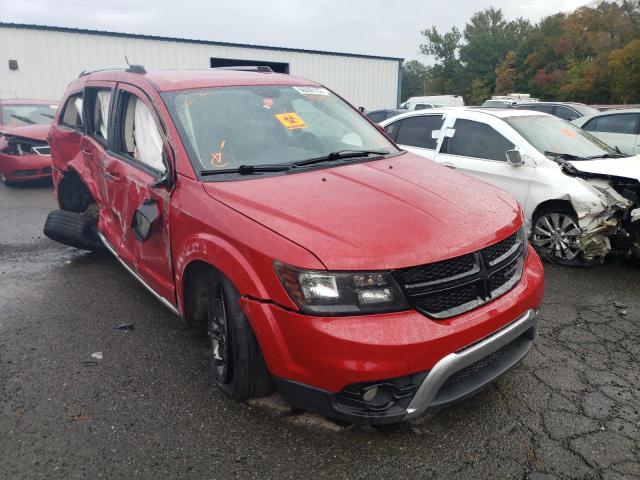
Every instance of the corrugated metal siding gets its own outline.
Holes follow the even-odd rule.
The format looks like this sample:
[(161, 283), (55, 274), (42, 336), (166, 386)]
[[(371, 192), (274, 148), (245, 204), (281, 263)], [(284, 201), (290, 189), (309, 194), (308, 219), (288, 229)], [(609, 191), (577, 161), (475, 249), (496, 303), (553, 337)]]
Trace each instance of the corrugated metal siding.
[[(397, 100), (398, 78), (398, 60), (393, 60), (254, 48), (121, 37), (60, 31), (52, 31), (23, 28), (9, 28), (0, 26), (0, 97), (11, 97), (14, 93), (20, 97), (39, 98), (55, 100), (60, 98), (67, 84), (83, 70), (99, 66), (125, 64), (125, 54), (130, 62), (144, 65), (148, 69), (187, 68), (209, 68), (211, 57), (269, 61), (289, 63), (291, 74), (308, 78), (325, 85), (344, 97), (353, 104), (370, 109), (395, 107)], [(19, 71), (8, 70), (8, 59), (18, 60)]]

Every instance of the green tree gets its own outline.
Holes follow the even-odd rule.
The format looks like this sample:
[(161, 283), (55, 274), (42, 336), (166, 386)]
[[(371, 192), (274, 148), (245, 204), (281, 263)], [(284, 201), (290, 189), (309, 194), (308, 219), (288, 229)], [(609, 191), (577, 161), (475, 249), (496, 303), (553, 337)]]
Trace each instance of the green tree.
[(612, 73), (612, 93), (617, 102), (632, 103), (640, 102), (640, 40), (634, 40), (621, 49), (614, 50), (610, 55), (609, 66)]
[(515, 68), (516, 60), (516, 53), (513, 51), (509, 51), (506, 56), (505, 60), (497, 67), (495, 73), (496, 73), (495, 88), (494, 93), (497, 95), (503, 95), (512, 92), (516, 89), (518, 74)]
[(412, 60), (402, 65), (402, 73), (401, 96), (402, 101), (414, 96), (420, 96), (427, 95), (427, 86), (429, 79), (429, 67), (416, 60)]

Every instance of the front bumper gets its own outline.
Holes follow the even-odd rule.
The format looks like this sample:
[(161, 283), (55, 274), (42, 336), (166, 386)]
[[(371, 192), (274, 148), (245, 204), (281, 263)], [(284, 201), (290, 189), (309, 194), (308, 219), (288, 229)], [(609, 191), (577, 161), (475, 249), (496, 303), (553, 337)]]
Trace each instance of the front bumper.
[[(440, 320), (431, 319), (413, 310), (387, 314), (327, 318), (306, 316), (266, 302), (243, 298), (242, 306), (256, 334), (269, 369), (281, 393), (295, 406), (331, 417), (356, 423), (378, 424), (394, 422), (419, 415), (429, 408), (442, 406), (468, 396), (492, 381), (520, 360), (530, 349), (536, 329), (536, 312), (541, 303), (543, 294), (543, 270), (538, 256), (530, 249), (520, 282), (507, 293), (477, 308), (454, 317)], [(375, 385), (381, 385), (393, 398), (390, 405), (365, 408), (358, 395)]]
[(20, 182), (25, 182), (37, 180), (44, 178), (50, 178), (52, 175), (52, 160), (50, 155), (42, 155), (32, 154), (19, 156), (4, 154), (0, 153), (0, 173), (2, 173), (7, 181), (15, 183)]
[[(531, 349), (537, 330), (537, 311), (530, 310), (509, 325), (487, 338), (467, 348), (444, 357), (429, 371), (400, 378), (358, 385), (338, 393), (330, 392), (289, 380), (274, 379), (280, 393), (295, 407), (319, 413), (328, 417), (359, 424), (378, 425), (394, 423), (418, 417), (428, 411), (438, 410), (463, 400), (486, 387), (524, 358)], [(361, 399), (354, 398), (354, 392), (361, 388), (368, 389), (376, 387), (394, 388), (395, 396), (392, 402), (372, 409), (367, 407)]]

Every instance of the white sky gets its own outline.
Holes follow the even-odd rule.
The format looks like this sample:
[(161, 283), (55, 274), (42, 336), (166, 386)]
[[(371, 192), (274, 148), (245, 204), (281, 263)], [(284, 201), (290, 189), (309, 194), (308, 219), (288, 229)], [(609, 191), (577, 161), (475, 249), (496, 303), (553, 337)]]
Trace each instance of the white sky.
[(462, 27), (474, 12), (491, 6), (502, 8), (507, 18), (525, 17), (533, 21), (560, 11), (570, 11), (582, 5), (594, 3), (595, 0), (453, 0), (446, 2), (431, 0), (403, 0), (392, 2), (385, 0), (318, 0), (311, 2), (296, 0), (181, 0), (109, 0), (104, 2), (93, 0), (0, 0), (0, 22), (28, 23), (200, 39), (240, 43), (370, 54), (428, 61), (420, 55), (418, 46), (422, 41), (420, 31), (435, 25), (440, 31), (447, 31), (454, 25)]

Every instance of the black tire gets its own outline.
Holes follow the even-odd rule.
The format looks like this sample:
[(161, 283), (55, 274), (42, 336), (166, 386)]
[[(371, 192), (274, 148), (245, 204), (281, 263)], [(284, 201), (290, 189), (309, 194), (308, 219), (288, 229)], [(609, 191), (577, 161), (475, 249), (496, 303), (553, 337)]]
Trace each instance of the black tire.
[[(572, 208), (560, 205), (549, 205), (538, 210), (533, 217), (530, 240), (532, 245), (541, 257), (551, 262), (563, 265), (577, 267), (589, 267), (603, 263), (604, 257), (598, 257), (586, 259), (583, 254), (572, 241), (581, 233), (577, 217)], [(563, 233), (561, 242), (555, 241), (554, 247), (548, 248), (542, 238), (544, 237), (543, 230), (546, 232), (552, 230), (548, 227), (562, 227), (564, 222), (567, 222)], [(556, 248), (555, 245), (564, 245)]]
[[(238, 292), (230, 282), (213, 272), (213, 291), (208, 304), (208, 330), (211, 341), (210, 360), (213, 381), (226, 393), (236, 399), (242, 401), (268, 395), (275, 389), (255, 335), (239, 304), (240, 296)], [(223, 341), (213, 338), (221, 334), (215, 330), (224, 330), (225, 337)], [(225, 323), (225, 328), (220, 328), (220, 323)], [(220, 320), (220, 315), (224, 316), (224, 322)], [(217, 352), (215, 347), (216, 341), (218, 346)]]
[(6, 176), (2, 173), (0, 171), (0, 180), (5, 186), (9, 187), (13, 187), (15, 184), (12, 182), (7, 181)]
[(77, 213), (64, 210), (56, 210), (49, 213), (44, 228), (44, 234), (51, 239), (60, 243), (80, 249), (91, 251), (102, 250), (102, 245), (98, 237), (96, 228), (97, 220), (95, 218)]

